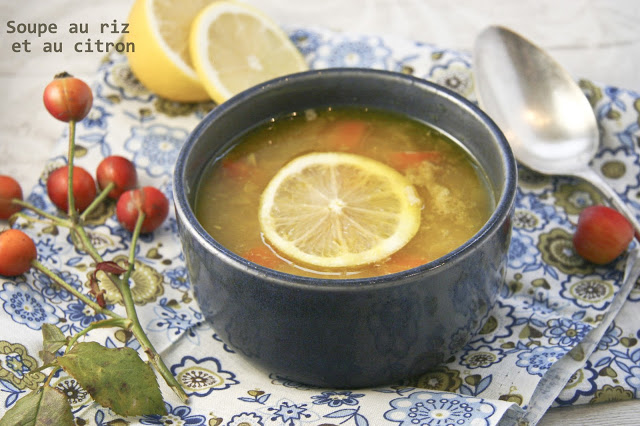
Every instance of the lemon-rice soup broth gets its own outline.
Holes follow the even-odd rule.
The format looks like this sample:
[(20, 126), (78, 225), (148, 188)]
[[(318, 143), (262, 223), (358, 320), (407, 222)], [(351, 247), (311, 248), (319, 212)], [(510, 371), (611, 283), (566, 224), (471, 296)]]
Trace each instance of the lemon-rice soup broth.
[[(273, 120), (250, 131), (226, 154), (212, 163), (201, 179), (196, 200), (196, 216), (204, 228), (221, 244), (238, 255), (269, 268), (292, 274), (325, 278), (364, 278), (392, 273), (418, 266), (436, 259), (457, 248), (474, 235), (486, 222), (494, 209), (494, 201), (483, 172), (468, 152), (460, 145), (430, 126), (403, 116), (373, 110), (344, 108), (336, 109), (328, 108), (305, 111)], [(280, 251), (266, 238), (261, 225), (261, 198), (271, 180), (294, 159), (307, 154), (328, 152), (347, 153), (369, 158), (389, 166), (401, 174), (415, 190), (420, 205), (417, 231), (400, 249), (367, 265), (327, 267), (303, 262)], [(304, 200), (300, 200), (300, 214), (305, 215)]]

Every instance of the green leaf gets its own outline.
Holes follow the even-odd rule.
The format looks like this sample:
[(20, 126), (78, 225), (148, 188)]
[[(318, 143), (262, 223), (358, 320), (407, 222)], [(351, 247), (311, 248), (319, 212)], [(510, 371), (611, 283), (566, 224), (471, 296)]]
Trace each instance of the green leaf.
[(141, 360), (136, 351), (130, 348), (121, 348), (111, 349), (94, 342), (82, 342), (77, 344), (66, 354), (57, 360), (67, 373), (74, 377), (83, 389), (87, 391), (95, 401), (122, 416), (153, 415), (163, 415), (167, 412), (153, 371), (150, 366)]
[(45, 323), (42, 327), (43, 343), (43, 349), (47, 352), (54, 353), (67, 344), (67, 338), (63, 333), (57, 326), (50, 324)]
[(74, 420), (71, 408), (65, 395), (58, 390), (48, 386), (46, 386), (28, 394), (17, 401), (13, 407), (5, 413), (4, 417), (0, 421), (0, 426), (20, 425), (25, 426), (58, 425), (62, 426), (67, 425), (74, 425)]

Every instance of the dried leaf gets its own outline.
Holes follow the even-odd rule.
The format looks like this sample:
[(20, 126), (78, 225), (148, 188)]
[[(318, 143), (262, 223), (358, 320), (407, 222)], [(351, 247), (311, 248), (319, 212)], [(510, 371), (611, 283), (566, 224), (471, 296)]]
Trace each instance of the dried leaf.
[(89, 284), (90, 288), (88, 293), (94, 296), (98, 305), (103, 308), (107, 306), (104, 297), (105, 290), (101, 290), (99, 287), (98, 281), (96, 277), (96, 271), (90, 276)]
[(104, 308), (106, 304), (104, 297), (105, 291), (100, 289), (98, 284), (97, 273), (99, 271), (103, 271), (107, 273), (111, 273), (116, 275), (120, 275), (127, 271), (115, 262), (111, 261), (105, 261), (97, 264), (93, 273), (90, 278), (90, 288), (89, 293), (95, 297), (96, 301), (100, 307)]
[(57, 360), (67, 373), (74, 377), (83, 389), (87, 391), (95, 401), (122, 416), (151, 415), (162, 415), (166, 414), (165, 406), (153, 371), (150, 366), (141, 360), (136, 351), (130, 348), (123, 348), (111, 349), (94, 342), (82, 342), (77, 344), (66, 354)]
[(8, 426), (12, 425), (29, 426), (53, 425), (58, 426), (74, 425), (74, 421), (70, 406), (66, 396), (58, 390), (48, 386), (46, 386), (28, 394), (17, 401), (13, 407), (5, 413), (4, 417), (0, 421), (0, 426)]
[(96, 272), (99, 271), (103, 271), (107, 273), (112, 273), (116, 275), (124, 274), (122, 273), (126, 272), (126, 269), (125, 269), (115, 262), (111, 261), (105, 261), (97, 264), (95, 270), (96, 268)]

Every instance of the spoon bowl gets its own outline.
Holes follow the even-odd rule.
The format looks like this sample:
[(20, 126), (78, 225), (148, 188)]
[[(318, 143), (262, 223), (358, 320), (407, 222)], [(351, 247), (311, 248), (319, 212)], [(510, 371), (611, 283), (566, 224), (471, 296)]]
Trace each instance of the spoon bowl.
[(476, 88), (479, 104), (496, 122), (507, 138), (518, 161), (533, 170), (545, 174), (576, 176), (588, 181), (598, 188), (616, 209), (626, 216), (635, 229), (636, 238), (640, 237), (640, 225), (636, 217), (619, 196), (589, 165), (599, 146), (599, 134), (595, 115), (585, 95), (567, 71), (542, 49), (518, 34), (504, 27), (492, 26), (484, 30), (476, 40), (473, 57)]

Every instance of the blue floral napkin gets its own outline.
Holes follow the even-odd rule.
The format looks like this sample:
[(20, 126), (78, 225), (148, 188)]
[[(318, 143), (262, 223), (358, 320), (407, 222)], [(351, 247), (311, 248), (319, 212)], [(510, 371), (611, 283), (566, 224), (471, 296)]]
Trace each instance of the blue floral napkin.
[[(152, 341), (191, 398), (185, 406), (162, 384), (168, 415), (124, 419), (133, 424), (177, 424), (226, 426), (331, 425), (366, 426), (370, 424), (483, 425), (535, 423), (551, 405), (572, 405), (634, 398), (640, 386), (640, 321), (632, 314), (640, 308), (640, 288), (636, 284), (639, 271), (636, 250), (601, 268), (584, 262), (572, 250), (571, 238), (577, 216), (583, 207), (604, 201), (590, 184), (571, 178), (543, 176), (521, 167), (506, 283), (480, 334), (444, 364), (423, 375), (381, 388), (352, 390), (320, 389), (293, 382), (255, 369), (216, 336), (216, 332), (204, 321), (191, 290), (172, 214), (158, 231), (142, 239), (131, 283), (141, 319)], [(95, 95), (93, 110), (77, 128), (78, 164), (92, 171), (104, 156), (118, 154), (132, 159), (139, 170), (140, 184), (157, 186), (171, 199), (172, 166), (187, 135), (214, 105), (174, 103), (154, 97), (132, 76), (125, 57), (115, 54), (105, 59), (91, 85)], [(1, 415), (46, 378), (39, 372), (42, 323), (54, 323), (67, 335), (73, 335), (100, 316), (36, 271), (14, 279), (0, 278), (0, 387)], [(289, 34), (313, 68), (348, 66), (395, 70), (431, 80), (475, 100), (471, 61), (467, 54), (398, 38), (333, 32), (316, 28), (288, 28)], [(640, 160), (637, 146), (640, 139), (640, 94), (581, 80), (600, 124), (601, 148), (593, 165), (634, 209), (640, 212)], [(38, 259), (78, 289), (87, 290), (91, 269), (90, 258), (75, 249), (66, 230), (21, 220), (17, 224), (37, 239)], [(92, 216), (90, 234), (102, 256), (115, 261), (126, 256), (131, 237), (117, 225), (112, 204)], [(51, 382), (67, 394), (76, 416), (87, 424), (105, 425), (118, 419), (114, 413), (95, 404), (74, 379), (62, 373)], [(63, 134), (55, 154), (28, 200), (45, 211), (56, 211), (46, 196), (45, 181), (47, 172), (65, 163), (66, 138)], [(113, 330), (95, 330), (87, 338), (109, 346), (140, 348), (138, 343)], [(122, 310), (117, 291), (106, 287), (106, 299), (111, 309)]]

